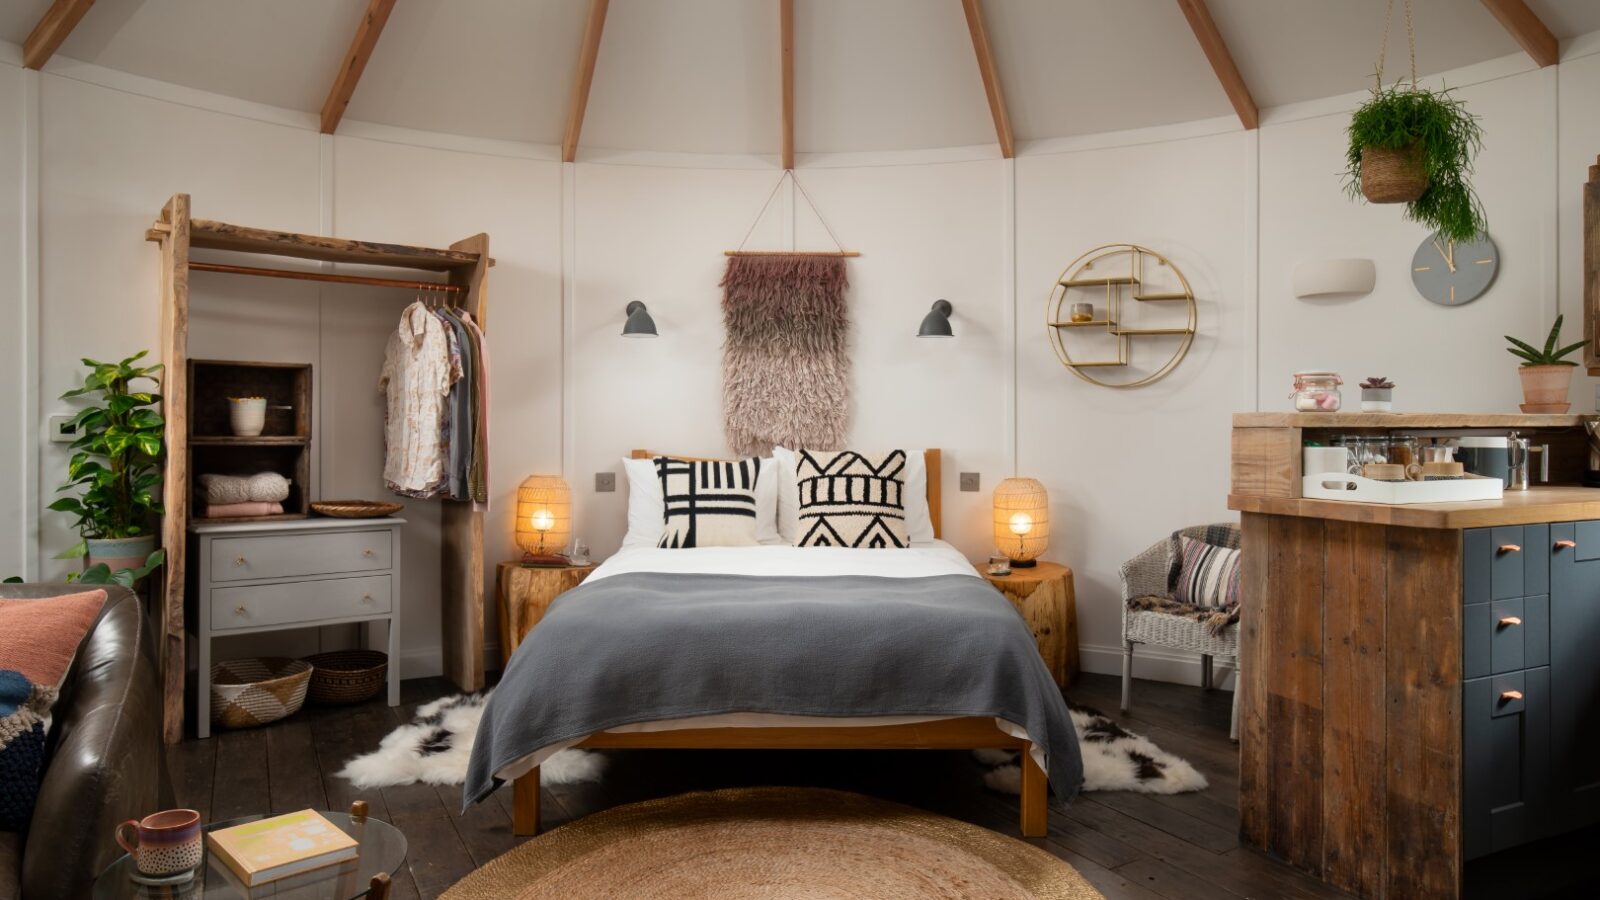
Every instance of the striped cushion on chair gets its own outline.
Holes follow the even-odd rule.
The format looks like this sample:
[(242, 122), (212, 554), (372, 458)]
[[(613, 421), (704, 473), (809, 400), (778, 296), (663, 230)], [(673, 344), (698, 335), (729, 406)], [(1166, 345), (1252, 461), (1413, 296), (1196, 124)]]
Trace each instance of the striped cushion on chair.
[(1180, 538), (1181, 553), (1178, 576), (1173, 595), (1174, 599), (1180, 603), (1203, 608), (1230, 609), (1237, 605), (1239, 597), (1240, 573), (1240, 550), (1220, 547), (1184, 536)]

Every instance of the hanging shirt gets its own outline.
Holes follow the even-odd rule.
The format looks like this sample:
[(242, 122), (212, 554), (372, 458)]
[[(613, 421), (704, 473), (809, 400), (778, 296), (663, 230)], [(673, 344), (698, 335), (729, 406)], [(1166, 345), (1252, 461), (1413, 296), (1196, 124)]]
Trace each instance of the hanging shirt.
[(389, 339), (378, 387), (386, 392), (385, 449), (384, 479), (390, 491), (409, 496), (433, 496), (444, 479), (447, 448), (443, 439), (449, 389), (461, 374), (459, 356), (452, 352), (450, 329), (420, 301), (406, 307), (396, 331)]
[(463, 312), (461, 317), (471, 336), (476, 351), (475, 388), (475, 429), (468, 480), (472, 500), (479, 504), (487, 505), (489, 470), (488, 458), (489, 440), (488, 428), (489, 412), (489, 364), (486, 338), (478, 325), (469, 314)]
[(461, 356), (461, 377), (452, 386), (447, 399), (449, 424), (446, 431), (448, 446), (445, 464), (447, 487), (443, 494), (454, 500), (472, 500), (468, 475), (476, 431), (476, 351), (474, 337), (463, 324), (457, 312), (450, 309), (439, 309), (434, 311), (450, 329)]

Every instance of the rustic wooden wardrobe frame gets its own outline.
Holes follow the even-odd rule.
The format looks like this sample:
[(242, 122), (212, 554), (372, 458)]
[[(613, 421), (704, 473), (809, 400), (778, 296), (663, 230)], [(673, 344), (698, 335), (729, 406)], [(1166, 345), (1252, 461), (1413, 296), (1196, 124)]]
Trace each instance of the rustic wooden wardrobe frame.
[[(191, 217), (190, 195), (173, 194), (145, 237), (160, 244), (161, 353), (166, 375), (163, 381), (166, 452), (163, 498), (162, 545), (168, 555), (154, 594), (158, 609), (164, 701), (163, 732), (168, 744), (183, 738), (185, 682), (185, 597), (190, 488), (186, 373), (188, 360), (189, 272), (194, 270), (440, 291), (442, 283), (334, 274), (325, 272), (248, 267), (191, 261), (191, 250), (213, 250), (444, 273), (443, 289), (487, 330), (487, 274), (494, 261), (489, 255), (489, 236), (481, 233), (456, 242), (446, 249), (368, 242), (255, 228)], [(483, 615), (484, 611), (483, 512), (466, 503), (443, 502), (441, 591), (444, 673), (464, 691), (481, 690), (484, 685)], [(198, 698), (197, 714), (204, 715), (209, 698)]]

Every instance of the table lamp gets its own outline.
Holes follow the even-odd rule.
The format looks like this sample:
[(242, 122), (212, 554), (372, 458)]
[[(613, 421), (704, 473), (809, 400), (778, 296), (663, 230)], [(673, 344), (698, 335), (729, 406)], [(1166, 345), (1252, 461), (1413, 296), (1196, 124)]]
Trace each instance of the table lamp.
[(1008, 556), (1013, 568), (1028, 568), (1036, 566), (1036, 560), (1048, 546), (1049, 528), (1048, 495), (1042, 483), (1032, 478), (1013, 477), (1003, 480), (995, 489), (993, 499), (994, 540), (999, 551)]
[(547, 475), (533, 475), (524, 480), (518, 488), (515, 518), (515, 541), (525, 551), (523, 561), (524, 565), (560, 565), (566, 562), (559, 554), (571, 538), (571, 492), (562, 477)]

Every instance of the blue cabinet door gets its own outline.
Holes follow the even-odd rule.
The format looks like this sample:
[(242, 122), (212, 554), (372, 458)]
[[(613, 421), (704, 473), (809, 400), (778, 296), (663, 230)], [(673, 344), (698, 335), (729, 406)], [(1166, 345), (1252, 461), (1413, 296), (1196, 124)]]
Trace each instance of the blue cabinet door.
[(1593, 523), (1559, 523), (1550, 526), (1550, 664), (1553, 815), (1557, 830), (1564, 831), (1600, 822), (1600, 527)]

